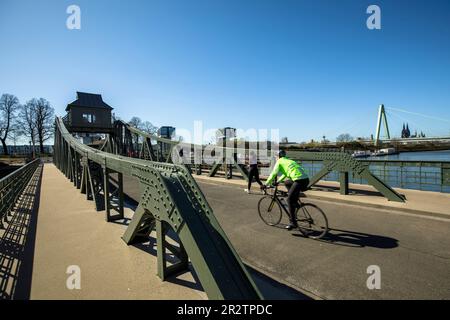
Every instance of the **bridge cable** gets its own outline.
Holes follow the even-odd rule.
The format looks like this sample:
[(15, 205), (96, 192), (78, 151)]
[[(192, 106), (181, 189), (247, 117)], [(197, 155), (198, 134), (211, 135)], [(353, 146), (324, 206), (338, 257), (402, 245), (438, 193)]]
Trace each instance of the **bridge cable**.
[[(403, 122), (409, 123), (415, 126), (417, 131), (418, 129), (422, 127), (422, 128), (427, 126), (426, 125), (420, 124), (405, 118), (399, 114), (390, 109), (388, 113), (386, 113), (390, 116), (394, 116), (401, 120)], [(438, 132), (431, 132), (431, 135), (429, 130), (427, 130), (419, 129), (423, 132), (424, 132), (428, 131), (428, 135), (432, 136), (436, 135), (437, 136), (441, 135), (439, 134), (445, 135), (444, 130), (444, 128), (442, 132), (439, 132), (441, 129), (439, 128), (434, 127), (434, 129), (438, 129), (439, 130)], [(445, 121), (447, 120), (441, 119)]]
[(395, 108), (390, 107), (385, 109), (395, 110), (393, 111), (403, 112), (409, 114), (423, 117), (428, 118), (434, 120), (442, 121), (450, 123), (450, 120), (449, 120), (442, 118), (431, 116), (419, 113), (413, 112), (408, 111), (406, 110)]

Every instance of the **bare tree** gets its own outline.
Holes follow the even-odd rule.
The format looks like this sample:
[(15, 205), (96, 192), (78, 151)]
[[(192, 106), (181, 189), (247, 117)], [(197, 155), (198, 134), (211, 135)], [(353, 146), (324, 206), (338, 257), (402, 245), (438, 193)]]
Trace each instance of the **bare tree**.
[(130, 125), (136, 128), (141, 129), (142, 125), (142, 120), (138, 117), (132, 117), (128, 123)]
[(36, 132), (40, 148), (40, 153), (44, 153), (44, 143), (53, 136), (54, 128), (53, 129), (54, 117), (54, 109), (50, 105), (50, 104), (46, 99), (40, 98), (37, 102), (35, 109), (36, 115)]
[(347, 133), (343, 133), (345, 134), (340, 134), (336, 139), (337, 142), (349, 142), (353, 141), (353, 137), (349, 134)]
[(21, 127), (17, 121), (15, 121), (15, 122), (11, 128), (10, 130), (10, 134), (8, 136), (8, 140), (12, 142), (14, 146), (14, 150), (16, 150), (17, 143), (19, 139), (24, 133)]
[[(132, 117), (128, 123), (131, 126), (141, 130), (142, 128), (142, 120), (138, 117)], [(134, 134), (133, 133), (132, 138), (134, 141), (134, 143), (139, 144), (139, 136), (138, 134)]]
[(36, 113), (37, 103), (38, 105), (37, 99), (32, 99), (22, 106), (19, 116), (19, 120), (21, 129), (25, 135), (29, 138), (32, 145), (33, 155), (34, 156), (35, 147), (37, 135), (37, 128)]
[(157, 134), (158, 131), (158, 127), (154, 126), (151, 122), (147, 121), (146, 121), (142, 123), (141, 128), (144, 131), (152, 135)]
[(3, 94), (0, 100), (0, 140), (2, 143), (3, 151), (6, 156), (8, 153), (6, 142), (14, 124), (16, 113), (20, 107), (18, 98), (13, 95), (9, 94)]

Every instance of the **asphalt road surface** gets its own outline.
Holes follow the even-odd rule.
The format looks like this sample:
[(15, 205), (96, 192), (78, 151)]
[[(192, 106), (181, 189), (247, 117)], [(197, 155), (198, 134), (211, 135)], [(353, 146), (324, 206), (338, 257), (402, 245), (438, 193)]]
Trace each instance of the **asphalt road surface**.
[[(247, 195), (240, 187), (221, 183), (218, 179), (217, 182), (198, 182), (222, 227), (245, 263), (268, 276), (299, 291), (316, 298), (333, 299), (450, 299), (450, 220), (431, 218), (384, 210), (309, 199), (305, 201), (314, 203), (322, 208), (327, 215), (331, 232), (327, 238), (319, 241), (302, 237), (298, 231), (287, 231), (282, 228), (287, 221), (285, 217), (279, 227), (266, 226), (260, 219), (257, 210), (257, 202), (261, 198), (261, 194)], [(369, 289), (367, 283), (369, 276), (368, 270), (369, 266), (378, 266), (380, 271), (381, 289)], [(125, 190), (131, 197), (138, 198), (137, 182), (126, 180)]]

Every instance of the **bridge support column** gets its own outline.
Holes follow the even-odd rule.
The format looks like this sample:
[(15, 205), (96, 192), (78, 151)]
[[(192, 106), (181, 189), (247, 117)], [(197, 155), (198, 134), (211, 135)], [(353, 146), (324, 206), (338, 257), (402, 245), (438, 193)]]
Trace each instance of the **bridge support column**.
[[(115, 173), (109, 169), (105, 167), (103, 169), (103, 175), (104, 179), (103, 183), (104, 201), (104, 205), (106, 213), (106, 221), (109, 222), (119, 220), (124, 218), (124, 206), (123, 183), (123, 173), (117, 173), (118, 177), (118, 180), (114, 180), (111, 176), (111, 173)], [(112, 214), (112, 210), (116, 211), (118, 214)], [(115, 182), (114, 186), (111, 182)]]
[(103, 183), (104, 199), (104, 203), (106, 214), (106, 220), (107, 222), (111, 221), (110, 216), (110, 207), (111, 209), (110, 200), (111, 202), (110, 195), (110, 185), (109, 172), (108, 168), (104, 167), (102, 168), (103, 172), (103, 175), (104, 179)]
[(209, 177), (214, 177), (218, 170), (220, 166), (220, 164), (216, 163), (214, 163), (208, 174)]
[(82, 194), (86, 194), (86, 199), (89, 200), (89, 184), (90, 180), (89, 175), (88, 169), (89, 171), (88, 165), (88, 161), (86, 156), (83, 156), (81, 163), (82, 162), (81, 184), (80, 191)]
[(80, 156), (76, 151), (75, 154), (75, 179), (76, 177), (75, 184), (76, 188), (79, 189), (81, 188), (81, 177), (82, 173), (81, 172), (80, 160)]
[(149, 239), (150, 234), (153, 230), (155, 226), (155, 219), (153, 215), (149, 212), (140, 204), (139, 204), (133, 216), (133, 218), (129, 224), (122, 238), (127, 245), (131, 245), (131, 244), (147, 242)]
[(101, 193), (104, 189), (103, 172), (102, 167), (96, 163), (84, 157), (83, 162), (83, 180), (81, 188), (81, 193), (86, 193), (86, 200), (93, 200), (95, 204), (96, 211), (100, 211), (104, 210), (104, 203), (105, 205), (104, 197)]
[(118, 184), (119, 190), (118, 188), (119, 195), (118, 193), (119, 205), (119, 213), (123, 219), (124, 215), (124, 196), (123, 179), (123, 175), (122, 173), (118, 173)]
[(346, 170), (345, 172), (340, 172), (340, 194), (344, 195), (348, 195), (349, 193), (349, 174)]
[[(157, 244), (157, 273), (161, 280), (165, 280), (172, 275), (173, 275), (185, 270), (188, 270), (189, 261), (188, 256), (180, 240), (179, 243), (179, 247), (174, 246), (166, 241), (166, 237), (167, 233), (170, 229), (169, 225), (165, 221), (156, 220)], [(167, 267), (166, 249), (172, 253), (179, 261)]]

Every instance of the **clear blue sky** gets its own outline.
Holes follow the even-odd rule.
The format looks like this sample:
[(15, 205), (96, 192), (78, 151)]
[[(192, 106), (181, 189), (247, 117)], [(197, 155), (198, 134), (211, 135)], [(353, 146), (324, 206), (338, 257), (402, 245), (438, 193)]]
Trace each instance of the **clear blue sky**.
[[(280, 128), (280, 134), (296, 141), (319, 139), (323, 134), (332, 139), (344, 131), (356, 136), (374, 134), (379, 103), (450, 120), (450, 1), (364, 1), (350, 0), (336, 1), (198, 0), (102, 1), (98, 0), (46, 1), (0, 0), (0, 93), (13, 93), (23, 102), (33, 97), (43, 97), (49, 100), (59, 115), (63, 115), (65, 106), (75, 99), (75, 91), (101, 93), (105, 101), (115, 108), (115, 113), (126, 120), (136, 115), (157, 125), (171, 125), (192, 130), (194, 120), (202, 120), (207, 128), (230, 126), (241, 128)], [(366, 29), (366, 9), (371, 3), (381, 6), (382, 30)], [(72, 4), (79, 5), (82, 13), (80, 30), (67, 30), (66, 25), (66, 8)], [(432, 133), (450, 133), (450, 124), (442, 121), (435, 129), (432, 120), (422, 130)], [(398, 132), (402, 119), (392, 118), (393, 131)]]

